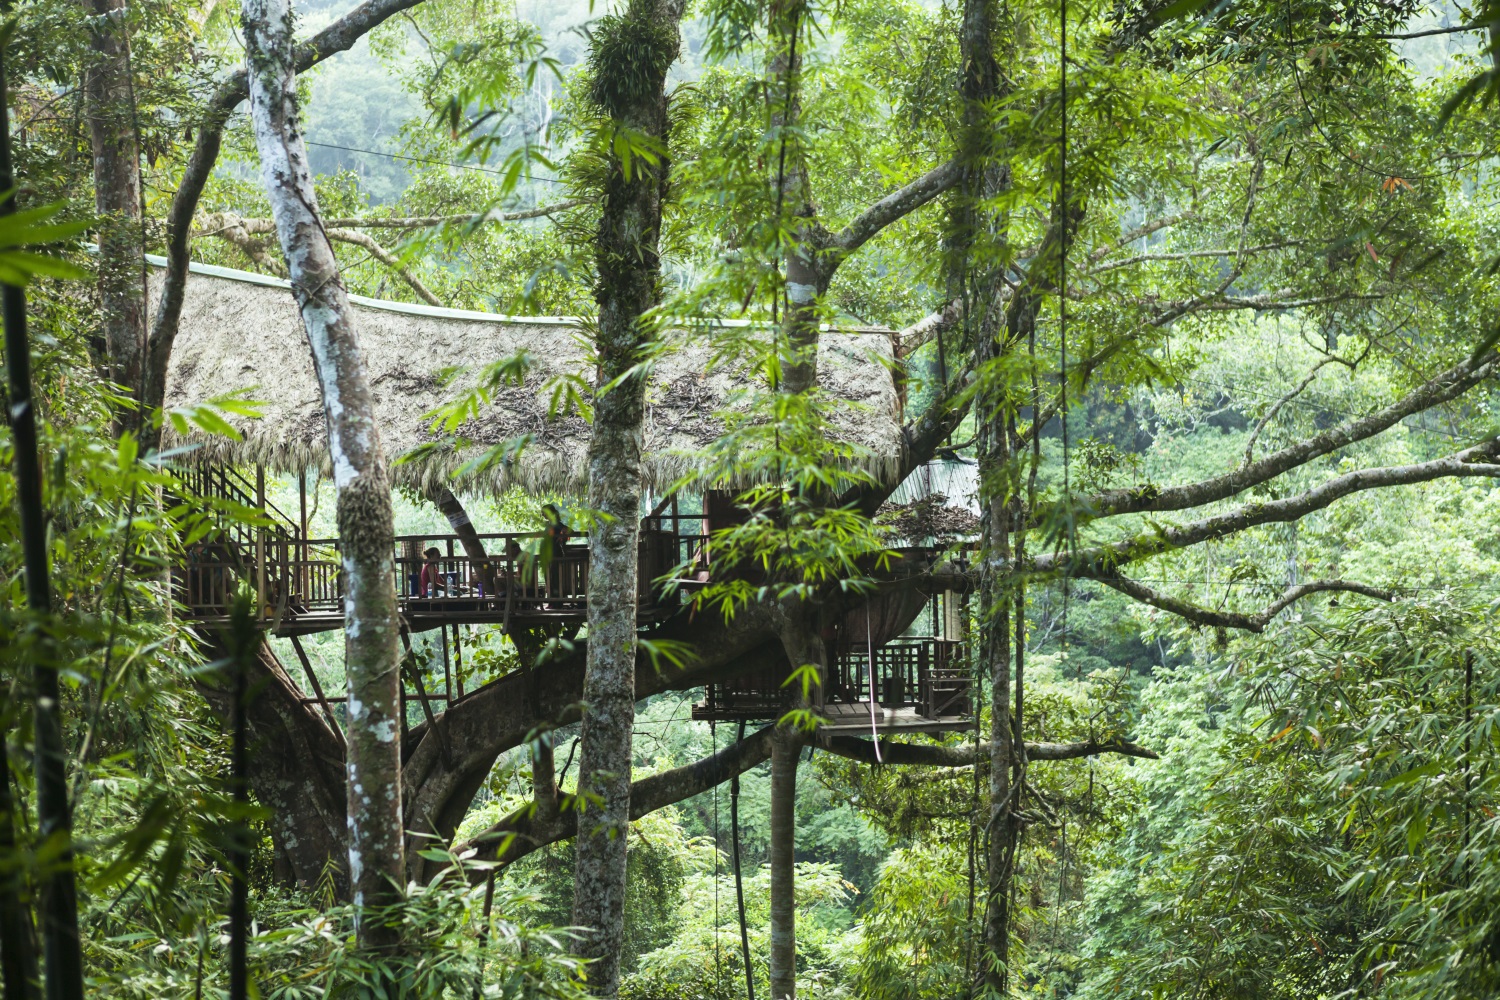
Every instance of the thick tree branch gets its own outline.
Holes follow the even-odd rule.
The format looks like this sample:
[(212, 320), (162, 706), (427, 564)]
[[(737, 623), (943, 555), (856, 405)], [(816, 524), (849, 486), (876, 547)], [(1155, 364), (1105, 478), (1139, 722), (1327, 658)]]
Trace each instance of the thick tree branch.
[(1223, 475), (1184, 486), (1161, 488), (1150, 486), (1104, 492), (1092, 498), (1090, 504), (1098, 517), (1131, 513), (1188, 509), (1228, 498), (1248, 488), (1270, 480), (1312, 460), (1385, 431), (1407, 417), (1460, 396), (1500, 370), (1500, 355), (1492, 354), (1478, 364), (1469, 359), (1441, 373), (1401, 399), (1368, 415), (1351, 419), (1307, 439), (1297, 442)]
[(825, 253), (832, 257), (833, 262), (821, 265), (830, 272), (840, 260), (857, 250), (883, 229), (921, 207), (957, 184), (963, 178), (963, 170), (959, 160), (951, 160), (931, 170), (874, 203), (829, 240)]
[(1114, 574), (1100, 574), (1094, 579), (1137, 600), (1177, 615), (1195, 624), (1213, 627), (1240, 629), (1260, 634), (1273, 618), (1292, 603), (1311, 594), (1332, 591), (1352, 592), (1387, 601), (1392, 600), (1394, 595), (1390, 591), (1362, 584), (1340, 580), (1317, 580), (1291, 587), (1262, 611), (1250, 614), (1205, 608), (1160, 592), (1137, 581)]
[[(630, 797), (630, 818), (634, 820), (665, 807), (685, 800), (719, 785), (769, 759), (774, 726), (768, 726), (704, 759), (633, 782)], [(529, 806), (519, 810), (454, 849), (456, 855), (474, 851), (473, 858), (508, 864), (548, 844), (571, 838), (577, 832), (577, 813), (570, 795), (564, 795), (559, 812), (550, 816)]]
[(955, 299), (939, 310), (931, 313), (895, 334), (893, 338), (895, 356), (899, 361), (909, 359), (915, 351), (941, 334), (946, 333), (957, 327), (963, 318), (963, 303), (961, 299)]
[(1247, 504), (1228, 512), (1178, 526), (1159, 527), (1123, 541), (1077, 551), (1071, 555), (1063, 552), (1038, 556), (1029, 568), (1040, 573), (1062, 571), (1074, 576), (1096, 577), (1113, 574), (1120, 565), (1224, 536), (1262, 524), (1293, 521), (1355, 493), (1394, 486), (1408, 485), (1452, 477), (1500, 478), (1500, 465), (1485, 460), (1500, 458), (1500, 439), (1493, 440), (1437, 460), (1409, 465), (1358, 470), (1333, 478), (1314, 488), (1288, 498)]
[[(880, 740), (878, 760), (875, 741), (860, 737), (841, 735), (820, 735), (813, 738), (814, 744), (827, 752), (862, 763), (875, 764), (956, 767), (972, 766), (976, 758), (987, 763), (991, 748), (988, 743), (955, 745), (915, 744)], [(1051, 761), (1076, 759), (1110, 753), (1140, 758), (1159, 759), (1159, 754), (1126, 740), (1113, 739), (1067, 743), (1027, 742), (1026, 759)]]
[[(632, 783), (630, 813), (632, 820), (703, 793), (770, 759), (773, 726), (768, 726), (737, 743), (692, 764), (656, 774)], [(571, 806), (571, 796), (564, 796), (561, 810), (551, 817), (528, 805), (468, 840), (454, 846), (453, 853), (477, 860), (509, 864), (549, 844), (569, 839), (577, 833), (577, 813)], [(880, 757), (885, 764), (970, 768), (975, 762), (975, 748), (971, 743), (958, 746), (922, 745), (880, 741)], [(1155, 760), (1159, 755), (1147, 748), (1122, 740), (1097, 740), (1073, 743), (1027, 743), (1029, 760), (1069, 760), (1110, 753)], [(876, 764), (875, 743), (853, 736), (815, 736), (812, 743), (825, 751), (864, 763)], [(981, 760), (987, 760), (988, 744), (979, 746)]]

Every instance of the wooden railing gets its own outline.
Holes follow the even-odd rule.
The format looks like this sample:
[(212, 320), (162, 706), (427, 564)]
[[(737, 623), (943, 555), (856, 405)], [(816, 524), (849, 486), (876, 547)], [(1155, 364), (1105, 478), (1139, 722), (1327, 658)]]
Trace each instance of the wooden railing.
[[(963, 656), (963, 644), (956, 640), (917, 636), (899, 638), (875, 648), (872, 685), (870, 653), (866, 644), (853, 644), (835, 652), (820, 688), (813, 690), (810, 707), (820, 711), (837, 705), (874, 704), (886, 709), (912, 709), (923, 718), (940, 719), (969, 716), (972, 712), (969, 668)], [(743, 675), (726, 682), (709, 685), (704, 703), (693, 711), (697, 718), (773, 719), (791, 708), (800, 692), (783, 685), (785, 672), (767, 669)]]
[[(496, 622), (508, 625), (513, 620), (580, 620), (586, 617), (589, 558), (586, 544), (577, 539), (546, 550), (540, 531), (479, 534), (487, 556), (481, 560), (466, 555), (458, 535), (409, 535), (396, 537), (392, 564), (393, 582), (402, 614), (409, 618), (438, 618), (453, 621)], [(277, 625), (315, 618), (331, 618), (342, 614), (344, 585), (337, 539), (305, 539), (279, 527), (230, 528), (189, 548), (187, 563), (176, 571), (178, 598), (192, 617), (209, 620), (225, 617), (232, 595), (244, 580), (259, 596), (259, 617)], [(637, 604), (642, 611), (662, 612), (681, 604), (681, 593), (667, 593), (656, 581), (681, 561), (683, 548), (693, 542), (665, 531), (648, 529), (641, 531)]]
[[(968, 714), (968, 669), (962, 657), (963, 647), (959, 641), (930, 637), (902, 637), (874, 648), (873, 701), (885, 708), (913, 707), (924, 716), (933, 718)], [(833, 657), (825, 684), (825, 701), (848, 704), (869, 702), (873, 699), (869, 648), (864, 643), (852, 643)]]

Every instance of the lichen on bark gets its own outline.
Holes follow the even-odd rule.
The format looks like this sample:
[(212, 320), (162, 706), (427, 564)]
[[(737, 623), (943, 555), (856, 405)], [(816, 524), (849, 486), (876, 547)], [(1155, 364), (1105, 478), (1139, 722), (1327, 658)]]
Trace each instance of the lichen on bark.
[(390, 950), (400, 945), (397, 929), (377, 914), (400, 899), (405, 872), (401, 801), (399, 631), (393, 569), (394, 530), (389, 481), (374, 412), (374, 402), (338, 264), (319, 219), (316, 195), (297, 116), (291, 6), (286, 0), (243, 0), (242, 11), (252, 120), (265, 183), (281, 247), (306, 331), (322, 395), (337, 499), (342, 577), (348, 706), (346, 814), (350, 888), (356, 906), (358, 942), (366, 950)]

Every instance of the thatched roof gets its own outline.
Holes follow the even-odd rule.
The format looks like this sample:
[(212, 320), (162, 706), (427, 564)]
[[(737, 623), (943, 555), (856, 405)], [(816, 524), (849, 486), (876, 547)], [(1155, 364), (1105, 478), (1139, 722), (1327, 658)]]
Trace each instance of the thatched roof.
[[(577, 374), (593, 381), (577, 320), (563, 317), (511, 317), (353, 297), (357, 328), (378, 407), (385, 452), (391, 459), (435, 439), (427, 415), (473, 384), (462, 376), (445, 384), (438, 373), (457, 367), (474, 370), (526, 348), (538, 361), (524, 386), (508, 389), (460, 433), (474, 444), (465, 449), (445, 448), (391, 470), (395, 480), (418, 487), (445, 480), (481, 447), (530, 432), (535, 438), (514, 465), (493, 469), (464, 487), (498, 490), (515, 484), (529, 490), (581, 491), (586, 481), (587, 422), (575, 416), (550, 421), (540, 386), (558, 374)], [(166, 444), (200, 443), (205, 460), (260, 464), (285, 473), (328, 467), (325, 424), (310, 352), (288, 281), (219, 267), (193, 264), (168, 376), (166, 406), (196, 405), (243, 389), (265, 404), (260, 419), (231, 418), (245, 440), (191, 434), (185, 439), (169, 433)], [(724, 368), (709, 370), (711, 332), (674, 332), (678, 346), (657, 367), (649, 387), (646, 438), (648, 486), (660, 489), (692, 465), (691, 454), (722, 434), (722, 422), (714, 416), (747, 381)], [(820, 384), (832, 396), (856, 404), (832, 415), (842, 439), (868, 452), (861, 464), (882, 478), (894, 474), (901, 440), (899, 404), (890, 369), (891, 339), (886, 331), (837, 329), (821, 336)], [(163, 272), (152, 270), (152, 299), (159, 294)]]

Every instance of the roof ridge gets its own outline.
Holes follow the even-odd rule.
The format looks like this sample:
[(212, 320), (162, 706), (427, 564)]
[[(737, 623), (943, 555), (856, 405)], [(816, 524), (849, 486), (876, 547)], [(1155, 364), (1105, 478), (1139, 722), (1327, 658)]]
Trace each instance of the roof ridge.
[[(349, 301), (363, 307), (410, 315), (515, 325), (579, 327), (582, 323), (580, 317), (560, 316), (519, 316), (379, 299), (350, 293)], [(216, 265), (190, 262), (190, 273), (263, 286), (291, 290), (291, 283), (288, 279)], [(897, 331), (887, 327), (820, 324), (821, 332), (891, 335)], [(755, 325), (755, 321), (742, 319), (682, 319), (682, 325), (713, 325), (729, 328), (746, 328)], [(145, 260), (154, 267), (163, 268), (167, 267), (167, 258), (153, 254), (144, 254)]]

